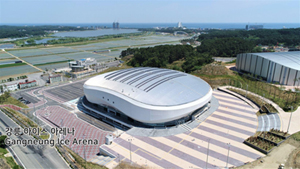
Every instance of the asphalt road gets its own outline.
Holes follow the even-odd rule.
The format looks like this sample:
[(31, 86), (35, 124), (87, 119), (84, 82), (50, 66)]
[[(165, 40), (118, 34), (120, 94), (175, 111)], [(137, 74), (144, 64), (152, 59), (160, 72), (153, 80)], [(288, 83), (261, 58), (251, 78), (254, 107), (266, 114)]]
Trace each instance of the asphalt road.
[[(23, 145), (11, 145), (10, 147), (15, 153), (25, 168), (30, 169), (47, 169), (51, 168), (60, 169), (66, 169), (70, 167), (63, 161), (63, 160), (55, 149), (56, 148), (52, 148), (49, 146), (31, 146), (23, 147)], [(2, 112), (0, 110), (0, 131), (4, 134), (6, 134), (6, 127), (12, 127), (10, 128), (20, 127), (15, 123)], [(24, 134), (21, 136), (16, 136), (12, 134), (9, 138), (14, 139), (33, 139), (32, 137)]]

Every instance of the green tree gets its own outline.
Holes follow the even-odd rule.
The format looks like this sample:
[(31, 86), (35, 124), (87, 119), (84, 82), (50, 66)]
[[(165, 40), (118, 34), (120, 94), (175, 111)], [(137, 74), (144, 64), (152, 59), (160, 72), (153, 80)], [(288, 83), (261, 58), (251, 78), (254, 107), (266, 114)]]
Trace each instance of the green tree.
[(0, 138), (0, 147), (5, 148), (6, 147), (5, 143), (5, 139), (8, 137), (5, 135), (1, 135)]

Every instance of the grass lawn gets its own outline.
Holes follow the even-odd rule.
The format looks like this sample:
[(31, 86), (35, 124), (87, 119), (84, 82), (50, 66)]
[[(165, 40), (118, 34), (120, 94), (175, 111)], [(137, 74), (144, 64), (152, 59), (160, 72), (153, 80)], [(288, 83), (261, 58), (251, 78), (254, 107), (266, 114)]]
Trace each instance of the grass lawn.
[(12, 116), (13, 114), (13, 116), (21, 121), (22, 121), (23, 124), (29, 127), (33, 127), (35, 128), (39, 126), (26, 116), (14, 110), (9, 108), (5, 108), (5, 110), (9, 111)]
[(296, 133), (291, 136), (294, 140), (299, 141), (300, 141), (300, 132), (298, 132)]
[(285, 111), (291, 111), (290, 107), (293, 106), (295, 111), (297, 109), (300, 103), (300, 93), (295, 93), (290, 91), (282, 90), (281, 88), (269, 83), (268, 83), (257, 77), (245, 74), (244, 75), (240, 75), (236, 72), (230, 70), (223, 65), (219, 64), (218, 62), (214, 62), (214, 63), (201, 67), (201, 70), (197, 70), (191, 73), (192, 74), (201, 78), (211, 85), (212, 88), (216, 88), (216, 87), (228, 85), (243, 89), (259, 95), (271, 100), (275, 103)]
[[(265, 103), (261, 98), (256, 96), (249, 93), (247, 93), (247, 98), (248, 98), (257, 104), (261, 106), (263, 105), (267, 107), (270, 112), (274, 113), (278, 113), (278, 111), (270, 104)], [(231, 88), (228, 88), (228, 90), (232, 91), (241, 95), (244, 96), (246, 95), (246, 92), (239, 90)]]
[[(20, 166), (16, 164), (16, 163), (12, 157), (5, 157), (4, 155), (8, 153), (8, 151), (4, 148), (0, 147), (0, 158), (4, 160), (3, 161), (1, 160), (3, 162), (7, 164), (7, 166), (8, 164), (10, 168), (17, 169), (21, 168)], [(1, 164), (1, 166), (3, 166), (6, 164)]]
[(29, 107), (16, 99), (10, 96), (11, 97), (9, 97), (3, 102), (0, 104), (10, 104), (18, 106), (22, 108), (27, 108)]
[(85, 160), (77, 154), (75, 153), (70, 149), (65, 146), (64, 147), (68, 152), (69, 153), (72, 155), (76, 162), (77, 163), (83, 168), (88, 169), (108, 169), (104, 166), (103, 166), (90, 162), (85, 162)]
[(47, 135), (40, 135), (40, 138), (46, 140), (44, 139), (49, 139), (50, 136), (47, 132)]

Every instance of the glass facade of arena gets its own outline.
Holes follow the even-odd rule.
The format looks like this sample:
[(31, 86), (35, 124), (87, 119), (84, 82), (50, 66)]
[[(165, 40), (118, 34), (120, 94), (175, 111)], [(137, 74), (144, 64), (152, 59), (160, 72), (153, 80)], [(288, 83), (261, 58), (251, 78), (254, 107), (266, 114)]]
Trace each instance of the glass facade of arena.
[(120, 111), (108, 106), (104, 105), (101, 105), (90, 103), (84, 96), (82, 100), (84, 107), (91, 109), (89, 110), (94, 110), (93, 113), (96, 113), (103, 116), (99, 116), (99, 118), (103, 118), (100, 120), (102, 120), (113, 125), (118, 125), (118, 127), (123, 126), (122, 128), (126, 128), (127, 124), (129, 126), (144, 127), (148, 128), (155, 127), (170, 127), (186, 123), (192, 120), (193, 120), (204, 112), (205, 108), (208, 108), (210, 103), (208, 103), (202, 107), (192, 112), (186, 116), (175, 120), (164, 123), (145, 123), (137, 121), (129, 117)]

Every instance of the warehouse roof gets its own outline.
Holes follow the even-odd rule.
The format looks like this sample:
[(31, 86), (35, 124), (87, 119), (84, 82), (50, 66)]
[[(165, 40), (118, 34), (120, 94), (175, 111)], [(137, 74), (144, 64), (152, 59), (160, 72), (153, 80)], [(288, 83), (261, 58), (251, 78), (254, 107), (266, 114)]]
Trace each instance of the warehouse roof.
[(143, 67), (137, 68), (125, 69), (107, 73), (94, 77), (88, 80), (84, 85), (105, 88), (119, 93), (125, 95), (130, 98), (149, 105), (170, 106), (179, 105), (195, 101), (201, 98), (210, 92), (211, 88), (207, 83), (198, 77), (174, 70), (157, 68)]

